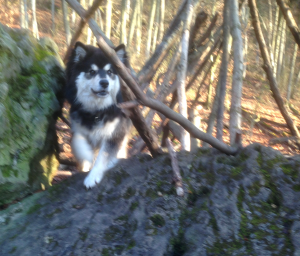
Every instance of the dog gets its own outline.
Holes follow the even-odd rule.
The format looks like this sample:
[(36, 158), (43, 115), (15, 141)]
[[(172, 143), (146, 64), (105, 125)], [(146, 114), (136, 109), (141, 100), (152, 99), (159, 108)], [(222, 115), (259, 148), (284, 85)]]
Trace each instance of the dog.
[[(71, 128), (73, 134), (71, 144), (73, 154), (79, 163), (82, 171), (89, 172), (84, 181), (84, 186), (88, 189), (93, 187), (102, 180), (104, 173), (109, 169), (115, 166), (119, 158), (126, 158), (127, 136), (130, 129), (131, 123), (129, 119), (116, 104), (123, 102), (122, 97), (119, 78), (115, 66), (111, 64), (99, 47), (97, 48), (77, 41), (72, 52), (66, 68), (66, 97), (71, 106), (70, 111)], [(127, 57), (124, 45), (120, 45), (114, 49), (121, 61), (126, 65)]]

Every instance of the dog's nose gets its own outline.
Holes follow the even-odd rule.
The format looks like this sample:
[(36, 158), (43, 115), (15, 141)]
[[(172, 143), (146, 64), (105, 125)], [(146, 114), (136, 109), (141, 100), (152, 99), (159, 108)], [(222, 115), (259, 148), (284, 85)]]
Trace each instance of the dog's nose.
[(106, 88), (107, 88), (109, 84), (108, 80), (104, 79), (105, 80), (101, 80), (100, 83), (101, 87), (105, 89)]

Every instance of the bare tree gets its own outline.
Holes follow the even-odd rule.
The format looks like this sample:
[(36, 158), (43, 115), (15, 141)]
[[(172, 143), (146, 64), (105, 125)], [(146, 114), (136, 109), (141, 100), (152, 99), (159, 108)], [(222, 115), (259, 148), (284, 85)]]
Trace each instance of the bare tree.
[(20, 25), (22, 28), (26, 28), (27, 30), (28, 26), (28, 15), (27, 0), (20, 0)]
[[(186, 8), (186, 19), (184, 20), (183, 37), (182, 35), (181, 46), (182, 50), (180, 63), (179, 67), (178, 78), (177, 77), (178, 83), (178, 89), (177, 89), (179, 108), (179, 113), (183, 116), (187, 118), (188, 117), (187, 106), (185, 88), (187, 69), (189, 44), (190, 30), (194, 9), (193, 0), (188, 0)], [(188, 132), (182, 128), (181, 132), (181, 136), (180, 140), (182, 149), (190, 151), (190, 136)]]
[(55, 0), (51, 0), (51, 12), (52, 28), (52, 35), (56, 34), (55, 33)]
[(159, 19), (159, 23), (158, 38), (158, 42), (161, 42), (163, 37), (164, 31), (164, 24), (165, 8), (165, 0), (160, 0), (160, 6)]
[(152, 37), (153, 27), (154, 20), (156, 9), (157, 0), (152, 0), (151, 12), (150, 14), (148, 26), (147, 35), (147, 39), (145, 55), (146, 59), (148, 59), (150, 54), (151, 41)]
[(112, 0), (107, 0), (106, 11), (106, 27), (105, 34), (109, 40), (111, 33), (111, 27), (112, 11)]
[(218, 138), (221, 142), (222, 141), (223, 131), (223, 125), (224, 107), (224, 103), (226, 91), (227, 75), (228, 64), (229, 58), (229, 48), (228, 50), (230, 43), (229, 44), (230, 30), (230, 11), (229, 6), (230, 8), (229, 1), (231, 0), (225, 0), (224, 4), (223, 19), (223, 52), (221, 65), (219, 77), (220, 83), (220, 90), (218, 106), (217, 111), (217, 140)]
[(230, 111), (230, 144), (233, 145), (236, 143), (237, 134), (241, 134), (241, 125), (242, 119), (241, 121), (242, 116), (241, 105), (242, 90), (243, 78), (243, 45), (241, 29), (241, 25), (239, 20), (238, 7), (238, 0), (231, 0), (231, 8), (230, 12), (231, 20), (231, 33), (233, 40), (234, 67), (233, 71), (232, 82), (231, 104)]
[(296, 43), (295, 42), (293, 57), (291, 64), (289, 79), (287, 89), (287, 102), (289, 103), (290, 98), (291, 94), (292, 82), (294, 74), (296, 60), (297, 56), (298, 48), (298, 44)]
[(120, 43), (127, 45), (127, 35), (126, 31), (127, 15), (127, 1), (129, 0), (122, 0), (121, 15), (121, 28), (120, 39)]
[(293, 136), (295, 136), (299, 138), (300, 136), (299, 132), (293, 121), (289, 115), (284, 105), (284, 103), (279, 91), (275, 77), (273, 73), (270, 61), (270, 59), (266, 44), (260, 27), (260, 23), (258, 17), (258, 11), (256, 5), (256, 1), (254, 0), (248, 0), (250, 11), (252, 17), (252, 21), (257, 41), (258, 41), (262, 57), (264, 61), (264, 65), (263, 67), (267, 75), (272, 93), (281, 113), (287, 124), (287, 125), (291, 132)]
[(128, 46), (130, 47), (137, 23), (137, 19), (139, 4), (139, 0), (136, 0), (135, 3), (133, 10), (132, 18), (130, 24), (128, 40)]
[(68, 8), (67, 4), (65, 0), (62, 0), (63, 17), (65, 30), (66, 36), (66, 42), (67, 46), (69, 46), (71, 41), (71, 36), (69, 24), (68, 9)]
[(34, 37), (37, 37), (35, 38), (39, 39), (38, 24), (37, 25), (36, 12), (36, 2), (35, 0), (31, 0), (32, 8), (32, 29)]
[(294, 37), (294, 38), (297, 43), (299, 47), (300, 45), (300, 31), (298, 27), (296, 22), (295, 21), (292, 13), (290, 9), (287, 5), (283, 0), (276, 0), (277, 3), (284, 16), (284, 17), (291, 32)]

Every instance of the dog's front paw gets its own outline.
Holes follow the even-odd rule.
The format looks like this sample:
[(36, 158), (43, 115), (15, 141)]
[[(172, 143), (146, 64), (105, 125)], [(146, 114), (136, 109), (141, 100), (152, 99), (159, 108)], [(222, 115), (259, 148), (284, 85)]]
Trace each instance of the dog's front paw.
[(94, 173), (91, 171), (85, 179), (84, 182), (84, 186), (88, 189), (94, 187), (98, 182), (99, 184), (101, 180), (103, 175), (98, 173)]

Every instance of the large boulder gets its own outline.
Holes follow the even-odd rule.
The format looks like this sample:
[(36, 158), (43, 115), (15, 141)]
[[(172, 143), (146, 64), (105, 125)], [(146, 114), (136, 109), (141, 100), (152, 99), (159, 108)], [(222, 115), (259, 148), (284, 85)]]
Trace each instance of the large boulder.
[(168, 154), (153, 159), (145, 155), (139, 155), (127, 160), (122, 160), (118, 166), (108, 172), (100, 184), (91, 190), (85, 190), (83, 184), (84, 174), (79, 174), (60, 184), (52, 187), (47, 191), (36, 194), (0, 213), (0, 255), (80, 255), (181, 256), (209, 256), (226, 255), (230, 256), (247, 255), (269, 256), (273, 255), (300, 256), (300, 173), (300, 157), (286, 158), (277, 151), (256, 144), (246, 147), (236, 156), (230, 156), (211, 150), (200, 150), (190, 153), (179, 153), (178, 158), (183, 180), (185, 194), (183, 198), (177, 196), (172, 182), (172, 170)]
[(58, 164), (55, 155), (56, 150), (55, 145), (56, 140), (55, 123), (57, 114), (60, 110), (60, 104), (58, 99), (61, 95), (64, 84), (64, 72), (62, 67), (62, 63), (57, 53), (57, 47), (53, 41), (49, 39), (43, 39), (38, 41), (25, 30), (14, 30), (0, 24), (0, 142), (0, 206), (22, 197), (35, 190), (48, 187)]

